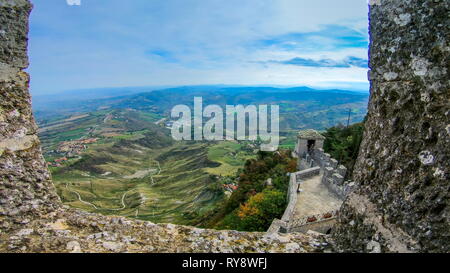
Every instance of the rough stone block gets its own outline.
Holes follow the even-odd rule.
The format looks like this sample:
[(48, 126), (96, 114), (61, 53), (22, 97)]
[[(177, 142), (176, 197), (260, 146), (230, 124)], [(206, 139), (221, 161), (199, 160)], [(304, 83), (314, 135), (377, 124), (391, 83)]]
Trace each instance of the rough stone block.
[(322, 170), (324, 170), (324, 176), (327, 177), (331, 177), (331, 176), (334, 171), (335, 170), (331, 167), (326, 167)]
[(347, 172), (347, 168), (345, 166), (341, 165), (339, 167), (338, 165), (337, 171), (341, 176), (345, 177)]
[(338, 165), (338, 161), (335, 159), (331, 158), (329, 162), (330, 162), (330, 167), (334, 168), (335, 169), (336, 169)]
[(339, 186), (343, 185), (344, 179), (344, 177), (337, 173), (333, 173), (332, 177), (333, 183), (334, 184)]

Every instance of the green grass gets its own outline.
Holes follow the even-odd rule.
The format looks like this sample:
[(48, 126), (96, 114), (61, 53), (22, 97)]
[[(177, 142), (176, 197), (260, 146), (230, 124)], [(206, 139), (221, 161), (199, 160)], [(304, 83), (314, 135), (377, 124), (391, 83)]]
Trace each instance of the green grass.
[(140, 117), (144, 120), (150, 122), (155, 122), (164, 117), (160, 115), (155, 113), (147, 112), (139, 112)]
[[(90, 145), (81, 155), (82, 159), (72, 159), (59, 168), (51, 168), (54, 183), (63, 202), (70, 206), (107, 215), (117, 215), (158, 222), (194, 225), (206, 214), (217, 207), (225, 198), (218, 181), (213, 179), (211, 175), (233, 175), (245, 162), (248, 158), (254, 157), (253, 150), (244, 142), (203, 142), (166, 142), (167, 131), (153, 123), (162, 117), (154, 114), (132, 111), (106, 110), (92, 113), (89, 117), (77, 120), (72, 123), (49, 130), (42, 135), (46, 151), (58, 146), (61, 141), (83, 137), (100, 137), (99, 142)], [(106, 137), (99, 135), (110, 126), (121, 129), (118, 136)], [(50, 160), (63, 156), (59, 154), (46, 153), (46, 158)], [(94, 204), (99, 210), (88, 204), (81, 202), (73, 191), (79, 192), (82, 200)], [(157, 171), (147, 172), (152, 169), (158, 169), (157, 162), (159, 162), (162, 170), (160, 174), (156, 174)], [(113, 115), (113, 120), (104, 122), (106, 115)], [(117, 210), (123, 207), (121, 200), (124, 195), (125, 209)], [(129, 178), (137, 173), (145, 175), (139, 177)], [(168, 144), (156, 147), (152, 143)], [(147, 141), (139, 141), (148, 137)]]
[[(85, 153), (92, 156), (109, 154), (116, 162), (109, 162), (95, 166), (105, 173), (112, 172), (105, 176), (87, 171), (75, 169), (73, 164), (65, 168), (53, 169), (53, 180), (64, 203), (74, 207), (94, 212), (98, 212), (109, 215), (119, 215), (157, 222), (162, 222), (184, 224), (190, 224), (196, 220), (186, 216), (193, 214), (201, 215), (216, 207), (216, 204), (222, 200), (220, 196), (209, 190), (212, 183), (209, 179), (209, 174), (203, 170), (207, 165), (208, 144), (195, 144), (179, 143), (163, 149), (153, 150), (143, 147), (138, 147), (143, 153), (130, 151), (131, 155), (104, 152), (108, 149), (106, 145), (94, 145)], [(155, 160), (159, 157), (163, 158), (160, 162), (162, 172), (158, 175), (152, 175), (156, 184), (151, 184), (151, 174), (141, 178), (125, 179), (124, 176), (133, 174), (138, 171), (158, 167)], [(76, 190), (81, 196), (82, 200), (93, 203), (101, 209), (97, 210), (79, 201), (77, 195), (71, 191)], [(126, 209), (118, 211), (108, 210), (122, 207), (121, 200), (123, 193), (127, 193), (125, 200)], [(70, 183), (69, 189), (66, 188), (66, 183)]]
[(211, 146), (208, 150), (208, 158), (213, 161), (217, 162), (221, 164), (219, 167), (204, 169), (209, 173), (215, 175), (219, 175), (223, 176), (234, 175), (239, 168), (242, 168), (246, 160), (254, 157), (254, 155), (247, 152), (242, 151), (243, 145), (237, 142), (223, 141)]

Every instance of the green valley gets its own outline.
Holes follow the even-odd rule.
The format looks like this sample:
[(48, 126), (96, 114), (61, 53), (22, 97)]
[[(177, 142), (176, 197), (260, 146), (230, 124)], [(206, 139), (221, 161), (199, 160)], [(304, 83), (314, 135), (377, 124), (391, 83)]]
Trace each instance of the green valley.
[[(169, 134), (171, 132), (160, 124), (156, 124), (160, 117), (133, 110), (112, 110), (95, 112), (54, 121), (46, 126), (41, 127), (41, 136), (46, 158), (49, 163), (57, 190), (64, 203), (76, 208), (108, 214), (120, 215), (157, 222), (188, 224), (196, 224), (196, 219), (212, 209), (225, 198), (220, 179), (221, 175), (232, 175), (244, 164), (245, 160), (254, 156), (254, 148), (251, 143), (209, 142), (174, 142)], [(91, 144), (82, 144), (91, 140)]]
[[(282, 177), (289, 166), (277, 167), (275, 172), (269, 169), (261, 175), (245, 169), (248, 164), (258, 157), (259, 142), (243, 141), (174, 141), (169, 132), (173, 121), (170, 117), (170, 108), (177, 104), (192, 105), (194, 96), (202, 96), (205, 104), (216, 104), (222, 106), (229, 104), (280, 104), (280, 149), (290, 149), (294, 147), (298, 130), (304, 128), (324, 129), (333, 125), (346, 122), (348, 110), (352, 110), (352, 121), (361, 121), (366, 111), (367, 95), (353, 92), (334, 90), (327, 91), (304, 88), (289, 88), (285, 89), (269, 88), (181, 87), (116, 97), (76, 99), (60, 103), (57, 99), (44, 105), (39, 103), (35, 107), (36, 117), (40, 126), (39, 133), (45, 156), (53, 176), (54, 183), (63, 202), (69, 206), (103, 214), (124, 216), (157, 222), (224, 228), (249, 229), (235, 218), (239, 214), (238, 203), (248, 201), (247, 206), (264, 200), (261, 185), (268, 176)], [(242, 185), (238, 177), (244, 173), (261, 176), (256, 187)], [(264, 196), (275, 199), (285, 189), (282, 182)], [(254, 188), (260, 193), (258, 201), (248, 199)], [(266, 227), (266, 222), (250, 229), (259, 230)], [(288, 155), (283, 153), (283, 164), (290, 162)], [(284, 201), (279, 199), (281, 208)]]

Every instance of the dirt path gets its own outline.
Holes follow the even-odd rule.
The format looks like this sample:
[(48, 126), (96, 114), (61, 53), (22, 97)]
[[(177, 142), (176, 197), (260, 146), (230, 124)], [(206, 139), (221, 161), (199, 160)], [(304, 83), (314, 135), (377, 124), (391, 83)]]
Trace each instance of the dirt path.
[(126, 194), (130, 192), (132, 190), (125, 192), (122, 196), (121, 201), (122, 207), (120, 208), (111, 209), (109, 208), (100, 208), (98, 207), (94, 204), (87, 201), (85, 201), (82, 199), (80, 194), (76, 191), (69, 188), (68, 183), (66, 183), (66, 189), (71, 192), (75, 193), (77, 196), (79, 201), (85, 204), (89, 205), (93, 207), (97, 210), (101, 210), (101, 209), (105, 210), (116, 211), (124, 210), (126, 208), (125, 199)]
[[(158, 170), (157, 174), (154, 174), (157, 175), (159, 175), (160, 174), (162, 170), (159, 162), (155, 160), (156, 161), (158, 166)], [(153, 178), (154, 175), (150, 175), (152, 176), (151, 177), (152, 185), (156, 183), (155, 182)]]
[[(126, 209), (125, 198), (128, 193), (132, 191), (132, 190), (126, 192), (122, 195), (121, 200), (122, 207), (120, 208), (113, 208), (115, 209), (107, 208), (100, 208), (98, 207), (94, 204), (90, 202), (83, 200), (79, 192), (76, 191), (69, 188), (69, 184), (67, 182), (66, 184), (66, 189), (71, 192), (75, 193), (77, 196), (79, 201), (85, 204), (93, 207), (94, 209), (99, 210), (120, 211)], [(154, 175), (159, 175), (162, 171), (161, 167), (159, 162), (155, 160), (158, 166), (158, 172), (155, 174), (150, 176), (152, 183), (151, 181), (152, 186), (155, 182), (153, 178)], [(145, 195), (143, 198), (141, 195), (141, 202), (140, 207), (145, 201)], [(138, 207), (135, 212), (135, 217), (137, 217), (139, 213), (139, 207)]]

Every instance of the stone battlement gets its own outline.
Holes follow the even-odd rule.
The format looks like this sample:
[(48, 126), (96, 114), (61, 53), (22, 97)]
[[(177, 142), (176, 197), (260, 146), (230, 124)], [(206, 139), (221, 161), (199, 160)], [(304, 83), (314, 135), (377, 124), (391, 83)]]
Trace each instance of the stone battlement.
[(315, 163), (321, 167), (323, 174), (322, 179), (322, 183), (326, 184), (333, 192), (343, 199), (353, 190), (355, 183), (351, 181), (344, 181), (347, 172), (347, 168), (342, 165), (338, 165), (338, 161), (332, 158), (329, 154), (324, 152), (323, 149), (315, 149), (311, 155)]

